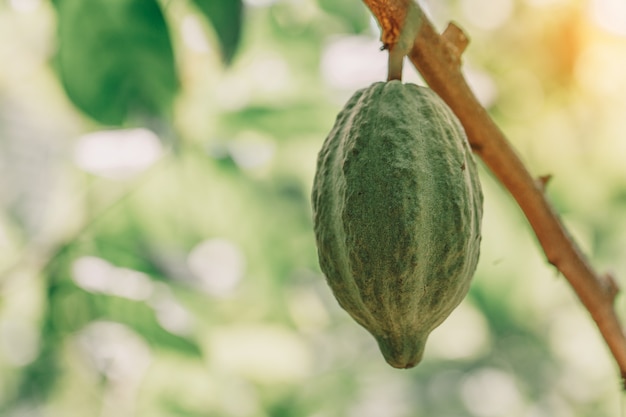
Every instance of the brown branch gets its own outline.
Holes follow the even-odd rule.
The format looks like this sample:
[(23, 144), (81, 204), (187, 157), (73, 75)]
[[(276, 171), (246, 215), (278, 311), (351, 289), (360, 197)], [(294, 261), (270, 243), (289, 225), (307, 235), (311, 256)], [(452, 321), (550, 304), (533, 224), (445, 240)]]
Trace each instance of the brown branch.
[[(602, 275), (595, 272), (570, 236), (560, 219), (544, 195), (544, 187), (548, 177), (535, 181), (508, 142), (505, 136), (478, 101), (461, 73), (460, 57), (468, 42), (462, 30), (452, 23), (442, 35), (438, 34), (430, 21), (420, 12), (419, 29), (408, 57), (431, 88), (438, 93), (457, 115), (464, 127), (473, 150), (514, 197), (530, 223), (550, 263), (554, 265), (566, 278), (583, 304), (587, 308), (605, 340), (620, 369), (622, 381), (626, 390), (626, 336), (613, 306), (617, 285), (610, 274)], [(388, 33), (399, 33), (401, 28), (393, 26), (402, 23), (407, 16), (406, 7), (420, 7), (410, 0), (363, 0), (377, 19), (382, 29), (384, 42), (389, 40)]]

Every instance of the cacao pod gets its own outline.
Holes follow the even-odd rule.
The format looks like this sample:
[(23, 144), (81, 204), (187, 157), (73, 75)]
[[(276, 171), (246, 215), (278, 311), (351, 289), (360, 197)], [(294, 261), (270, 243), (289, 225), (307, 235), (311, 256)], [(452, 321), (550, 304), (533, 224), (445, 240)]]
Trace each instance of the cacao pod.
[(355, 93), (341, 111), (319, 154), (312, 194), (314, 226), (320, 266), (338, 302), (354, 319), (374, 336), (387, 362), (396, 368), (411, 368), (421, 360), (428, 335), (445, 319), (467, 294), (478, 260), (481, 235), (482, 195), (476, 166), (463, 128), (448, 106), (430, 89), (396, 81), (376, 83)]

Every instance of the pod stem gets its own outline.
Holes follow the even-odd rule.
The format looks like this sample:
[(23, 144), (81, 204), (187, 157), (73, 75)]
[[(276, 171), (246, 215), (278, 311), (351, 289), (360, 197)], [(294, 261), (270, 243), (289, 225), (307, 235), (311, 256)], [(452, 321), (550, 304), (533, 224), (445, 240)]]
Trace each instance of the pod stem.
[(412, 0), (385, 1), (367, 0), (363, 0), (377, 18), (381, 27), (381, 40), (383, 43), (383, 49), (387, 49), (389, 53), (388, 60), (388, 81), (402, 79), (403, 61), (404, 57), (411, 51), (415, 39), (422, 23), (422, 9)]
[(401, 52), (399, 48), (395, 47), (391, 47), (388, 52), (388, 74), (387, 81), (398, 80), (402, 80), (403, 60), (406, 53)]

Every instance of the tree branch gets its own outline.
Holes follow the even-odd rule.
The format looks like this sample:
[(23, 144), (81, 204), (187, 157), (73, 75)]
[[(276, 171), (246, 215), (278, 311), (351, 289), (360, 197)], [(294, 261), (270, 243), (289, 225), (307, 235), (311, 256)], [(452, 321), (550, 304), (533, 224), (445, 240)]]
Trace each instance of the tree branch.
[[(554, 265), (566, 278), (583, 304), (589, 311), (619, 366), (623, 383), (626, 390), (626, 336), (614, 308), (613, 304), (618, 288), (614, 280), (609, 274), (601, 275), (594, 271), (584, 255), (572, 239), (556, 213), (544, 195), (544, 188), (549, 177), (534, 179), (509, 144), (505, 136), (478, 101), (468, 85), (461, 71), (461, 55), (468, 43), (468, 39), (459, 27), (451, 23), (443, 35), (439, 35), (423, 13), (419, 13), (419, 28), (408, 56), (429, 86), (452, 108), (464, 127), (473, 150), (514, 197), (530, 223), (550, 263)], [(410, 0), (363, 0), (377, 19), (382, 29), (384, 43), (396, 38), (388, 35), (400, 33), (402, 28), (393, 26), (403, 22), (407, 15), (407, 8), (417, 8), (421, 11), (420, 6)]]

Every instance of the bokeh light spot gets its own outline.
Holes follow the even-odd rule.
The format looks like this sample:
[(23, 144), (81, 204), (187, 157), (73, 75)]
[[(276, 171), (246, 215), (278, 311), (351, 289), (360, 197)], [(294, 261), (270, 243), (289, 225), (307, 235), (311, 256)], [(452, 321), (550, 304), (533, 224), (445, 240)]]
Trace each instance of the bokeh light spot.
[(266, 92), (273, 93), (288, 90), (292, 83), (292, 79), (291, 70), (286, 60), (280, 56), (276, 56), (272, 54), (267, 56), (260, 56), (249, 63), (249, 68), (248, 72), (253, 86)]
[(488, 73), (466, 66), (463, 69), (464, 74), (469, 85), (482, 106), (488, 109), (496, 102), (499, 94), (496, 84), (492, 77)]
[(34, 11), (38, 8), (41, 3), (41, 0), (10, 0), (9, 3), (12, 8), (17, 11), (25, 13)]
[(363, 36), (350, 36), (335, 39), (326, 46), (323, 52), (321, 63), (321, 73), (327, 84), (334, 88), (351, 91), (368, 85), (374, 82), (385, 80), (387, 73), (387, 53), (380, 50), (380, 42), (372, 38)]
[(478, 310), (466, 299), (452, 313), (438, 328), (433, 331), (429, 338), (426, 353), (427, 356), (433, 356), (448, 359), (466, 359), (475, 358), (488, 351), (490, 344), (490, 335), (487, 323), (482, 313)]
[(210, 45), (206, 37), (199, 19), (196, 16), (190, 15), (184, 18), (181, 24), (181, 33), (184, 44), (191, 50), (202, 53), (210, 51)]
[(180, 335), (189, 335), (193, 329), (194, 319), (193, 315), (175, 298), (170, 288), (166, 284), (159, 283), (155, 285), (155, 290), (150, 300), (150, 304), (155, 312), (157, 320), (162, 327), (172, 333)]
[(119, 268), (100, 258), (91, 256), (87, 256), (76, 259), (72, 265), (72, 278), (76, 284), (87, 291), (94, 293), (100, 293), (118, 296), (134, 300), (147, 300), (151, 295), (153, 290), (153, 286), (149, 277), (145, 274), (141, 272), (126, 268)]
[(89, 362), (98, 372), (110, 379), (130, 383), (141, 378), (151, 362), (151, 352), (145, 341), (132, 330), (124, 325), (115, 322), (97, 321), (90, 324), (78, 334), (78, 343)]
[(90, 133), (83, 136), (77, 142), (74, 155), (76, 164), (82, 169), (93, 174), (112, 179), (124, 179), (132, 177), (144, 171), (163, 156), (163, 149), (158, 137), (151, 131), (143, 128), (133, 129), (108, 130)]
[(593, 0), (590, 5), (592, 16), (599, 26), (606, 30), (621, 36), (626, 36), (626, 1), (622, 0)]
[(306, 345), (296, 334), (283, 327), (264, 325), (242, 325), (216, 330), (211, 336), (211, 357), (216, 366), (262, 383), (272, 383), (296, 381), (304, 377), (310, 372), (311, 358)]
[(478, 28), (486, 30), (493, 30), (498, 28), (505, 24), (512, 16), (514, 9), (514, 4), (512, 0), (501, 0), (497, 1), (487, 0), (463, 0), (461, 4), (464, 15), (470, 23)]
[(254, 7), (268, 7), (272, 5), (278, 1), (276, 0), (244, 0), (244, 2), (247, 6)]
[(276, 147), (273, 141), (266, 137), (255, 132), (243, 132), (240, 136), (228, 143), (228, 149), (230, 154), (237, 165), (241, 168), (247, 170), (251, 170), (261, 168), (269, 164), (274, 156)]
[(202, 242), (192, 249), (188, 257), (188, 265), (191, 271), (198, 280), (201, 288), (208, 293), (218, 296), (225, 296), (232, 293), (243, 276), (245, 269), (245, 258), (238, 246), (228, 240), (222, 239), (211, 239)]
[(25, 321), (15, 319), (10, 321), (6, 320), (0, 321), (0, 353), (11, 365), (19, 367), (27, 365), (33, 361), (39, 351), (39, 335), (35, 326), (30, 324)]
[(481, 417), (495, 417), (517, 415), (522, 403), (522, 399), (513, 376), (503, 371), (492, 368), (484, 368), (470, 374), (464, 381), (461, 387), (461, 391), (463, 402), (473, 415)]

